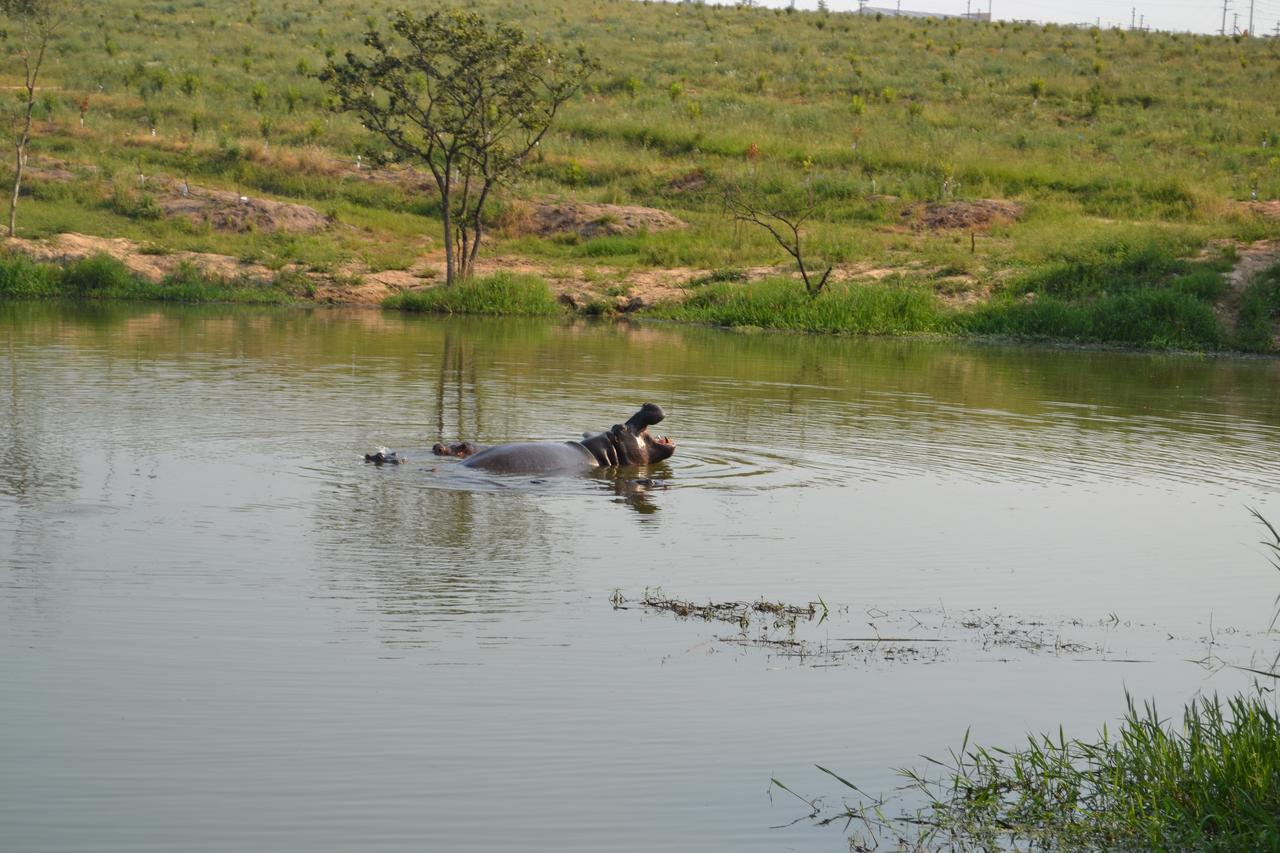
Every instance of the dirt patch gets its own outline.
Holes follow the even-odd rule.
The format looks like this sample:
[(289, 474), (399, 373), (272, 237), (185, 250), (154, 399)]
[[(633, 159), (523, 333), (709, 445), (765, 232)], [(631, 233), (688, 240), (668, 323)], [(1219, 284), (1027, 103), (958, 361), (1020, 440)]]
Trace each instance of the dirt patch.
[(38, 159), (33, 158), (25, 165), (23, 179), (25, 188), (28, 183), (62, 183), (92, 176), (97, 174), (99, 170), (96, 166), (70, 163), (59, 159), (42, 157)]
[(668, 182), (666, 186), (669, 191), (679, 193), (699, 191), (709, 183), (709, 178), (704, 169), (697, 168)]
[[(1227, 291), (1215, 307), (1215, 311), (1227, 330), (1234, 330), (1237, 326), (1244, 295), (1250, 281), (1259, 273), (1280, 262), (1280, 240), (1258, 241), (1240, 248), (1230, 241), (1211, 244), (1201, 256), (1208, 257), (1214, 252), (1227, 248), (1234, 248), (1237, 259), (1232, 269), (1225, 276)], [(1280, 345), (1280, 329), (1278, 329), (1272, 346)]]
[(167, 216), (186, 219), (198, 225), (207, 225), (215, 230), (231, 232), (266, 232), (308, 233), (322, 230), (330, 224), (328, 218), (313, 208), (302, 205), (246, 196), (231, 192), (195, 186), (184, 182), (166, 182), (161, 184), (164, 194), (157, 203)]
[(1270, 201), (1250, 201), (1242, 202), (1241, 206), (1253, 213), (1268, 219), (1280, 220), (1280, 200), (1274, 200)]
[(960, 230), (983, 231), (994, 225), (1017, 221), (1023, 215), (1024, 207), (1019, 203), (1003, 200), (985, 199), (973, 201), (932, 202), (910, 206), (903, 210), (901, 216), (908, 225), (919, 230)]
[(560, 234), (574, 234), (584, 238), (661, 232), (685, 227), (685, 223), (667, 212), (655, 208), (574, 202), (541, 201), (535, 204), (527, 219), (528, 232), (544, 237)]

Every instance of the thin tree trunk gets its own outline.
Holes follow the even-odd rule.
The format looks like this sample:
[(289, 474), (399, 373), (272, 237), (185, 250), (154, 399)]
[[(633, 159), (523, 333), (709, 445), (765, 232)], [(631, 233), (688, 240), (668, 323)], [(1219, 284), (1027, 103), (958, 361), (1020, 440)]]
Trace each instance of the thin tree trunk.
[(492, 186), (492, 180), (486, 179), (483, 183), (476, 209), (473, 225), (474, 237), (472, 243), (468, 260), (468, 268), (473, 270), (483, 232), (482, 217), (483, 207)]
[(15, 173), (9, 207), (8, 237), (13, 239), (16, 235), (16, 210), (24, 167), (24, 157), (25, 141), (16, 146), (16, 158)]
[[(456, 274), (455, 267), (453, 226), (451, 212), (451, 199), (447, 184), (441, 191), (445, 256), (446, 260), (446, 285), (454, 285)], [(446, 171), (446, 181), (448, 180)]]
[(16, 211), (25, 164), (25, 151), (29, 140), (32, 125), (36, 79), (43, 56), (45, 46), (41, 45), (36, 66), (33, 71), (29, 68), (26, 83), (27, 101), (22, 132), (15, 144), (15, 172), (9, 207), (8, 238), (16, 237)]
[(471, 216), (470, 208), (471, 200), (471, 193), (470, 189), (471, 179), (469, 165), (462, 183), (462, 193), (459, 208), (459, 221), (456, 229), (457, 233), (458, 257), (457, 261), (459, 278), (465, 280), (471, 276), (470, 251)]

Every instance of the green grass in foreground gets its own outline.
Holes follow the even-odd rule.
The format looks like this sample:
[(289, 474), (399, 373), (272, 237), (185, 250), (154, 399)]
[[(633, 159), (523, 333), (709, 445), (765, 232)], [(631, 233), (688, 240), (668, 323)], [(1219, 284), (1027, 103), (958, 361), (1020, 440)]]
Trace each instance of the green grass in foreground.
[(500, 273), (494, 275), (460, 282), (452, 286), (439, 286), (426, 290), (395, 294), (382, 301), (383, 307), (410, 311), (455, 314), (478, 314), (520, 316), (547, 316), (561, 313), (563, 309), (557, 302), (546, 282), (535, 276)]
[(1152, 704), (1139, 711), (1129, 699), (1128, 712), (1114, 735), (1104, 729), (1097, 741), (1066, 739), (1063, 735), (1030, 737), (1024, 749), (1008, 750), (964, 745), (951, 759), (942, 779), (928, 779), (912, 770), (902, 771), (910, 790), (929, 799), (926, 808), (902, 820), (920, 828), (922, 847), (954, 846), (960, 849), (1257, 850), (1280, 848), (1280, 722), (1275, 711), (1258, 696), (1236, 696), (1223, 705), (1218, 699), (1193, 701), (1185, 707), (1180, 729), (1161, 720)]
[(277, 287), (208, 279), (192, 269), (182, 268), (158, 284), (143, 280), (134, 275), (119, 260), (103, 255), (84, 259), (63, 267), (35, 262), (19, 255), (0, 258), (0, 300), (62, 298), (187, 302), (229, 302), (259, 304), (281, 304), (294, 301), (290, 295)]

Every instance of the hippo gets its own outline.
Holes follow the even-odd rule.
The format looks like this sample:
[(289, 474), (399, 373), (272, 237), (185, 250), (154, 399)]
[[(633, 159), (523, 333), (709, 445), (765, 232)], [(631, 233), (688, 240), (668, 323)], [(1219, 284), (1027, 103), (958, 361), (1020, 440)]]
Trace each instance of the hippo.
[(469, 441), (465, 441), (455, 444), (446, 444), (442, 442), (436, 443), (432, 449), (433, 453), (438, 456), (451, 456), (464, 459), (477, 453), (487, 448)]
[(438, 444), (432, 449), (436, 454), (461, 457), (465, 467), (500, 473), (532, 474), (585, 472), (592, 469), (656, 463), (672, 456), (676, 445), (669, 437), (651, 435), (648, 428), (665, 419), (664, 411), (656, 404), (646, 403), (624, 424), (616, 424), (609, 430), (595, 434), (584, 433), (581, 441), (555, 442), (527, 442), (503, 444), (482, 448), (469, 442), (452, 445)]
[(365, 454), (364, 457), (365, 462), (372, 463), (380, 466), (386, 464), (402, 464), (406, 461), (404, 457), (399, 456), (397, 452), (389, 450), (384, 447), (380, 447), (376, 452)]

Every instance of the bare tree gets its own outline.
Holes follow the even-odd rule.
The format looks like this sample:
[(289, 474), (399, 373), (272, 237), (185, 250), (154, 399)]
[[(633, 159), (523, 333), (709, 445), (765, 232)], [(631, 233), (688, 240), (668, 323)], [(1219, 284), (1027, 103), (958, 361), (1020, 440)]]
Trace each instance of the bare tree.
[(725, 191), (724, 198), (725, 207), (734, 220), (758, 225), (768, 231), (778, 243), (796, 262), (807, 293), (812, 297), (817, 296), (825, 287), (833, 268), (830, 264), (821, 275), (815, 279), (816, 271), (811, 271), (806, 264), (801, 245), (801, 228), (817, 209), (811, 194), (802, 205), (792, 208), (768, 205), (740, 187), (732, 186)]
[(21, 99), (18, 109), (9, 114), (15, 155), (15, 169), (9, 207), (8, 237), (16, 237), (16, 211), (32, 128), (38, 79), (50, 46), (71, 16), (71, 0), (0, 0), (0, 13), (16, 25), (16, 32), (6, 34), (10, 49), (20, 62), (23, 70), (23, 87), (19, 94)]

